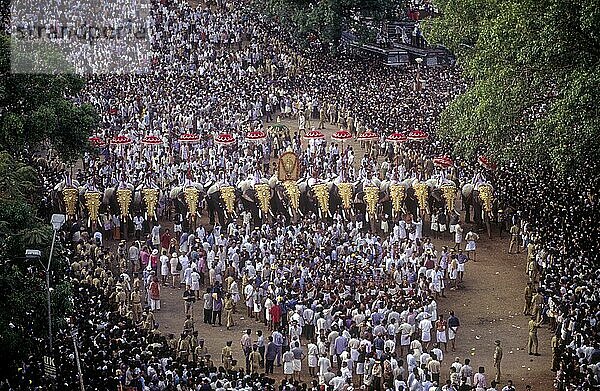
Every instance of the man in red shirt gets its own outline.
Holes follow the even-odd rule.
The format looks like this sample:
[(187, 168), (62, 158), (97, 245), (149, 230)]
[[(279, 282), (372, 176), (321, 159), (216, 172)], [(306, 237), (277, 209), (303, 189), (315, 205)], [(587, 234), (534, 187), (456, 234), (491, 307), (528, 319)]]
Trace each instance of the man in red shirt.
[(170, 230), (168, 229), (166, 229), (160, 239), (162, 251), (168, 251), (169, 249), (170, 244), (172, 236), (171, 237)]
[(271, 307), (270, 311), (271, 319), (273, 323), (273, 330), (278, 330), (281, 320), (281, 309), (279, 303), (277, 302)]

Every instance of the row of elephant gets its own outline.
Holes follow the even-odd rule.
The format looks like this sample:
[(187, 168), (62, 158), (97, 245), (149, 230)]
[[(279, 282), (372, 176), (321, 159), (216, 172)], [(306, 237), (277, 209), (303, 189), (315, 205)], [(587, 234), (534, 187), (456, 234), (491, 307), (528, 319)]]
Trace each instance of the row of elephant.
[[(315, 215), (328, 221), (337, 212), (345, 218), (361, 214), (371, 219), (386, 215), (392, 218), (397, 218), (404, 213), (425, 215), (444, 208), (455, 210), (454, 201), (448, 202), (448, 188), (455, 193), (452, 197), (461, 197), (463, 207), (467, 212), (467, 221), (472, 207), (474, 220), (480, 224), (482, 211), (487, 209), (479, 193), (479, 187), (469, 183), (463, 184), (458, 192), (455, 182), (446, 180), (441, 184), (433, 179), (423, 182), (408, 178), (400, 182), (380, 180), (376, 178), (364, 182), (344, 183), (338, 179), (325, 182), (303, 179), (293, 182), (281, 182), (275, 177), (258, 181), (251, 179), (241, 181), (235, 187), (217, 183), (200, 184), (192, 181), (185, 186), (174, 186), (168, 191), (155, 192), (173, 208), (176, 214), (184, 216), (191, 222), (197, 218), (198, 203), (204, 201), (211, 225), (218, 221), (222, 226), (243, 211), (250, 212), (254, 226), (260, 226), (264, 221), (275, 218), (284, 219), (288, 225), (305, 216)], [(137, 187), (124, 183), (105, 189), (99, 196), (98, 212), (118, 213), (124, 209), (118, 195), (120, 189), (128, 189), (131, 196), (126, 208), (127, 216), (143, 213), (152, 218), (154, 214), (149, 212), (143, 184)], [(70, 187), (77, 190), (74, 217), (89, 217), (86, 193), (90, 191), (75, 182)], [(55, 186), (52, 196), (54, 210), (66, 212), (68, 208), (65, 201), (64, 190), (69, 187), (62, 182)], [(419, 190), (419, 182), (426, 193)], [(191, 201), (188, 197), (191, 193), (195, 194)]]

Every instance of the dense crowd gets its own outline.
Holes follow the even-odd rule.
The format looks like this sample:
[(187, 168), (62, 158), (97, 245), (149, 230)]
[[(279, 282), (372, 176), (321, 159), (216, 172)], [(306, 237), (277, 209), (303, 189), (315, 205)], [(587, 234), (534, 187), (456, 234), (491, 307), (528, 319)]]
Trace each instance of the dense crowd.
[[(82, 222), (70, 227), (69, 240), (76, 249), (69, 272), (75, 289), (75, 309), (70, 328), (59, 331), (56, 355), (60, 360), (58, 378), (67, 390), (77, 387), (71, 328), (79, 330), (79, 350), (87, 388), (102, 390), (123, 386), (141, 389), (320, 389), (431, 390), (497, 389), (482, 368), (475, 372), (468, 361), (448, 359), (447, 344), (452, 350), (460, 325), (455, 314), (437, 313), (437, 300), (451, 289), (460, 289), (466, 266), (476, 247), (474, 232), (465, 233), (458, 220), (435, 221), (436, 230), (449, 229), (454, 247), (436, 248), (423, 233), (423, 219), (409, 214), (397, 221), (388, 219), (374, 232), (361, 222), (334, 215), (330, 225), (310, 216), (288, 226), (276, 220), (253, 230), (248, 221), (232, 221), (225, 226), (167, 229), (158, 225), (141, 227), (144, 234), (136, 243), (121, 243), (116, 250), (107, 246), (119, 213), (108, 210), (97, 232), (87, 232)], [(271, 175), (270, 160), (287, 149), (297, 152), (308, 171), (305, 176), (327, 180), (340, 175), (357, 182), (370, 179), (443, 178), (451, 174), (459, 184), (470, 182), (480, 169), (457, 160), (454, 169), (441, 170), (433, 166), (432, 159), (447, 152), (435, 139), (435, 120), (448, 102), (466, 88), (455, 69), (388, 68), (372, 61), (320, 55), (293, 47), (288, 33), (246, 6), (227, 2), (193, 8), (182, 1), (152, 2), (149, 29), (151, 66), (141, 72), (92, 75), (78, 101), (92, 103), (102, 115), (98, 136), (106, 141), (119, 134), (135, 141), (129, 146), (108, 145), (99, 156), (86, 155), (83, 170), (64, 182), (76, 180), (87, 189), (103, 190), (112, 186), (157, 187), (162, 190), (158, 214), (166, 218), (171, 187), (187, 184), (235, 184), (249, 176), (256, 182)], [(524, 313), (531, 314), (529, 352), (534, 355), (533, 334), (543, 320), (556, 332), (552, 342), (557, 389), (587, 389), (599, 384), (598, 303), (594, 265), (598, 222), (597, 178), (569, 178), (567, 188), (556, 177), (525, 177), (514, 167), (502, 167), (495, 173), (487, 173), (497, 190), (496, 216), (504, 214), (510, 226), (511, 241), (528, 252), (527, 272), (530, 276)], [(161, 309), (161, 290), (184, 287), (190, 312), (194, 301), (202, 302), (204, 322), (234, 327), (232, 312), (243, 312), (265, 325), (271, 335), (245, 334), (241, 341), (244, 357), (235, 357), (230, 345), (223, 348), (221, 357), (210, 357), (189, 312), (181, 334), (162, 336), (153, 314)], [(355, 151), (340, 144), (318, 141), (302, 142), (303, 133), (327, 124), (348, 130), (355, 136), (371, 129), (381, 135), (361, 161), (355, 161)], [(43, 387), (42, 362), (32, 358), (10, 383), (14, 389)], [(430, 141), (398, 150), (383, 141), (388, 133), (418, 128), (429, 133)], [(274, 126), (260, 145), (242, 140), (249, 130), (268, 129), (280, 119), (296, 119), (298, 132)], [(215, 146), (214, 135), (229, 132), (238, 140), (235, 147)], [(65, 169), (51, 160), (52, 175), (45, 184), (52, 187)], [(148, 134), (159, 136), (163, 145), (144, 147), (139, 141)], [(199, 142), (189, 146), (178, 141), (183, 133), (199, 134)], [(274, 364), (282, 364), (283, 382), (277, 386), (272, 378)], [(310, 384), (299, 381), (305, 362), (312, 377)], [(427, 82), (422, 90), (412, 88), (417, 72)], [(465, 239), (469, 241), (469, 256), (461, 250)], [(47, 26), (47, 39), (60, 38)]]

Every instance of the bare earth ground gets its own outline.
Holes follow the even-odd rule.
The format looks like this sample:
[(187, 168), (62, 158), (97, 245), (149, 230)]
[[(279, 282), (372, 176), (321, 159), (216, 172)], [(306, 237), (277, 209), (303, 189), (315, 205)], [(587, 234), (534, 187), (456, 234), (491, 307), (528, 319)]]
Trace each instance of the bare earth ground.
[[(527, 327), (528, 318), (522, 314), (524, 301), (523, 292), (527, 279), (525, 272), (525, 255), (507, 255), (508, 241), (506, 236), (501, 240), (495, 230), (491, 241), (483, 234), (478, 245), (477, 262), (467, 262), (463, 289), (456, 291), (446, 291), (447, 298), (440, 298), (438, 302), (438, 313), (445, 313), (454, 309), (461, 322), (457, 340), (457, 352), (447, 352), (441, 366), (446, 373), (454, 357), (471, 358), (473, 368), (485, 366), (489, 383), (494, 375), (492, 355), (496, 338), (501, 340), (504, 354), (502, 365), (502, 383), (511, 378), (519, 391), (524, 389), (526, 384), (532, 385), (534, 391), (552, 390), (551, 354), (550, 344), (551, 334), (544, 326), (538, 333), (541, 357), (528, 356), (526, 349), (528, 332)], [(220, 350), (229, 339), (233, 341), (234, 357), (243, 368), (244, 358), (239, 342), (241, 335), (247, 327), (254, 331), (261, 328), (266, 335), (270, 335), (264, 326), (252, 319), (245, 319), (245, 307), (235, 315), (236, 326), (229, 331), (224, 327), (211, 327), (202, 323), (202, 302), (195, 304), (196, 325), (200, 337), (205, 339), (208, 350), (217, 364), (220, 360)], [(184, 321), (182, 291), (164, 286), (162, 293), (162, 311), (155, 313), (162, 332), (178, 335), (182, 329)], [(447, 232), (444, 239), (435, 241), (436, 248), (453, 243)], [(358, 156), (356, 161), (360, 161), (363, 151), (358, 144), (351, 142)], [(303, 364), (303, 381), (310, 381), (305, 360)], [(285, 122), (292, 131), (298, 130), (295, 121)], [(327, 125), (326, 136), (338, 130), (332, 125)], [(275, 367), (276, 378), (282, 378), (282, 368)]]

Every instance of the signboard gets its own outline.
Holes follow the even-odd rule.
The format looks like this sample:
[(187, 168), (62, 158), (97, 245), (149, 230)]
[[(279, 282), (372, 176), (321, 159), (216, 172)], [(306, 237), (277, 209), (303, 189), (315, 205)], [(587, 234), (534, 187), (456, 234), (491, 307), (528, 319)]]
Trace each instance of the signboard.
[(44, 371), (46, 376), (52, 378), (56, 378), (56, 367), (54, 362), (54, 358), (48, 356), (44, 356), (43, 358), (44, 364)]

